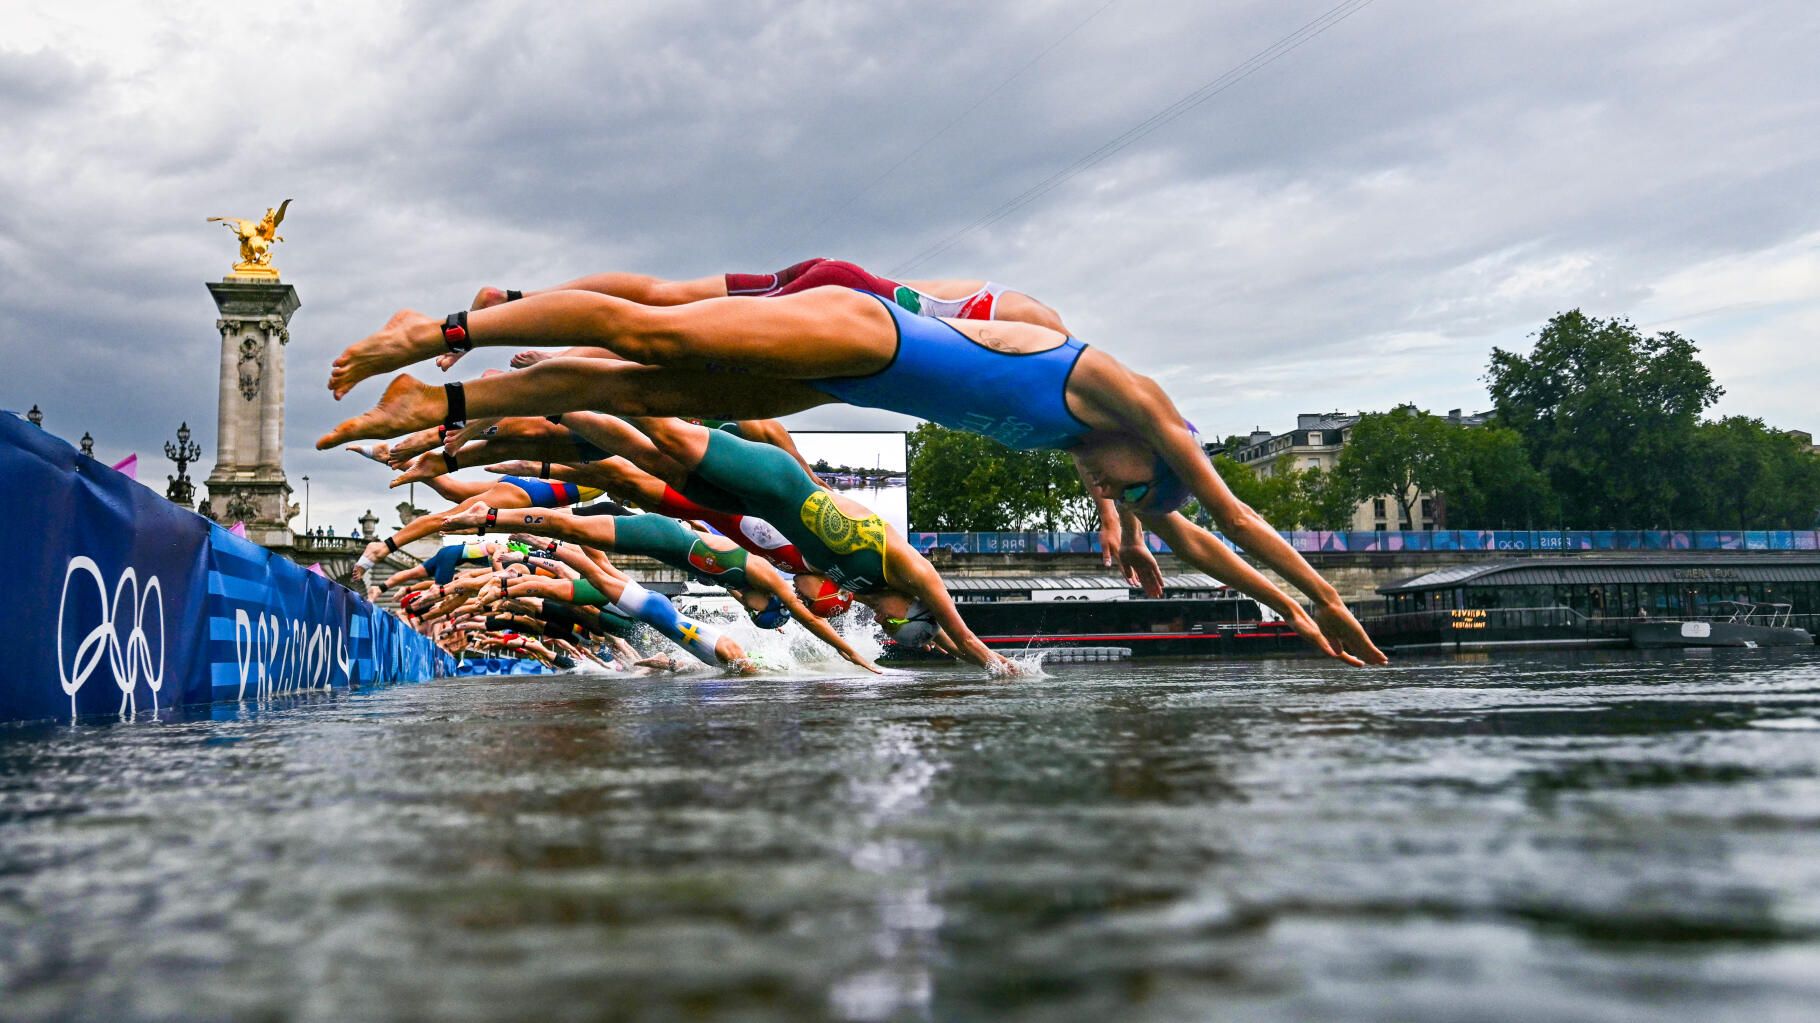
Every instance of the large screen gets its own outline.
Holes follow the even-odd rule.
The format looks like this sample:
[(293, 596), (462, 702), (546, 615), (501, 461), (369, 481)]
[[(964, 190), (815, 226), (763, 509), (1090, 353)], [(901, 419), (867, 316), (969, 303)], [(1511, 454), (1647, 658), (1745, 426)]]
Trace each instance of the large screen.
[(904, 432), (899, 431), (792, 431), (792, 436), (801, 453), (828, 485), (844, 495), (868, 506), (901, 532), (907, 532), (907, 457)]

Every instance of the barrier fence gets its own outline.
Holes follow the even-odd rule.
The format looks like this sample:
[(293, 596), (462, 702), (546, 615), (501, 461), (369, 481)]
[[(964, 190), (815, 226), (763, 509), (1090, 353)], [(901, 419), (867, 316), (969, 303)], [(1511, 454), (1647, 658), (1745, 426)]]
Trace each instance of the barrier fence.
[(0, 559), (0, 640), (7, 649), (7, 665), (0, 677), (0, 721), (156, 711), (168, 707), (379, 683), (422, 680), (453, 673), (454, 660), (418, 633), (346, 588), (226, 531), (12, 415), (0, 415), (0, 504), (13, 539)]
[[(1820, 551), (1820, 530), (1747, 531), (1743, 530), (1622, 530), (1588, 531), (1437, 530), (1433, 531), (1290, 531), (1280, 533), (1297, 551), (1344, 553), (1467, 551), (1491, 553), (1566, 553), (1587, 551)], [(1024, 531), (1020, 532), (910, 532), (907, 539), (925, 554), (937, 549), (973, 554), (1037, 554), (1096, 553), (1101, 549), (1097, 532)], [(1147, 542), (1155, 552), (1166, 553), (1169, 546), (1153, 534)], [(1219, 537), (1231, 548), (1237, 546), (1223, 536)]]

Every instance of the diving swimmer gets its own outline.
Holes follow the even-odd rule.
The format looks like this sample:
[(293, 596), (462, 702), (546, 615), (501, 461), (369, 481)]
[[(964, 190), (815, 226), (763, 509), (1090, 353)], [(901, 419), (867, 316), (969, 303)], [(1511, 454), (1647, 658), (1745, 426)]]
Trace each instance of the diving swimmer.
[[(1132, 510), (1184, 560), (1264, 600), (1322, 652), (1354, 664), (1387, 663), (1333, 589), (1261, 516), (1230, 493), (1201, 450), (1195, 434), (1160, 387), (1103, 351), (1046, 327), (1018, 322), (935, 319), (914, 314), (869, 292), (825, 286), (777, 298), (730, 297), (657, 308), (585, 291), (552, 292), (438, 320), (408, 310), (396, 314), (382, 330), (352, 345), (334, 364), (329, 386), (338, 398), (366, 377), (455, 349), (484, 345), (574, 343), (602, 345), (627, 360), (556, 358), (520, 371), (439, 387), (402, 375), (391, 382), (375, 409), (347, 421), (319, 441), (319, 448), (483, 416), (550, 414), (592, 408), (641, 417), (692, 415), (732, 419), (774, 418), (837, 401), (895, 411), (987, 436), (1016, 448), (1057, 448), (1069, 451), (1096, 493)], [(1225, 534), (1308, 596), (1314, 607), (1312, 634), (1261, 585), (1263, 577), (1175, 509), (1193, 496)]]

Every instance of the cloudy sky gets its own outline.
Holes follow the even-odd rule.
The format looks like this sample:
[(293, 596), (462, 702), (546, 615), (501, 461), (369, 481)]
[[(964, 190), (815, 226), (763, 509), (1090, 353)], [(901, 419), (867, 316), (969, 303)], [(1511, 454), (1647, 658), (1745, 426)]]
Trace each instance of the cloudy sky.
[[(159, 4), (10, 5), (0, 55), (0, 407), (43, 406), (51, 430), (96, 436), (101, 456), (152, 455), (186, 418), (213, 462), (217, 340), (205, 281), (228, 271), (234, 244), (208, 214), (250, 215), (294, 197), (276, 261), (303, 301), (289, 344), (288, 473), (313, 476), (313, 519), (346, 528), (363, 507), (390, 508), (380, 468), (310, 447), (317, 434), (378, 394), (370, 382), (339, 406), (322, 389), (330, 358), (402, 306), (446, 313), (484, 284), (530, 287), (605, 268), (681, 276), (772, 269), (811, 255), (833, 255), (906, 276), (991, 276), (1058, 306), (1078, 334), (1159, 378), (1207, 434), (1285, 427), (1298, 411), (1382, 408), (1406, 400), (1437, 410), (1486, 404), (1481, 375), (1491, 346), (1519, 346), (1552, 312), (1575, 307), (1694, 337), (1728, 393), (1719, 410), (1820, 430), (1820, 129), (1820, 8), (1808, 3), (1375, 1), (1276, 61), (1133, 141), (1127, 133), (1332, 9), (1336, 0), (936, 3), (228, 4), (162, 0)], [(901, 418), (832, 408), (799, 418), (806, 428), (896, 428)], [(1121, 138), (1129, 143), (976, 231), (960, 233)], [(504, 360), (492, 351), (463, 362), (466, 373)]]

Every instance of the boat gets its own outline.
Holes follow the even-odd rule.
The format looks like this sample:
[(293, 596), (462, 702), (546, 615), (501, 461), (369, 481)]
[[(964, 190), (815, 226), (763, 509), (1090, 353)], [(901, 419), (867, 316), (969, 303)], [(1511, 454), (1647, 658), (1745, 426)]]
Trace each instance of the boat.
[(1633, 622), (1630, 628), (1631, 644), (1639, 649), (1732, 647), (1736, 648), (1814, 646), (1814, 638), (1809, 631), (1789, 624), (1793, 609), (1788, 603), (1756, 603), (1733, 601), (1724, 603), (1731, 607), (1731, 613), (1723, 620), (1700, 619)]
[[(1258, 602), (1203, 574), (1165, 576), (1165, 597), (1149, 600), (1117, 577), (950, 577), (946, 581), (962, 619), (989, 648), (1012, 657), (1026, 651), (1081, 651), (1055, 655), (1050, 660), (1168, 657), (1212, 658), (1306, 652), (1306, 647), (1290, 625), (1267, 614)], [(896, 660), (947, 656), (905, 649), (888, 642), (885, 653)]]

